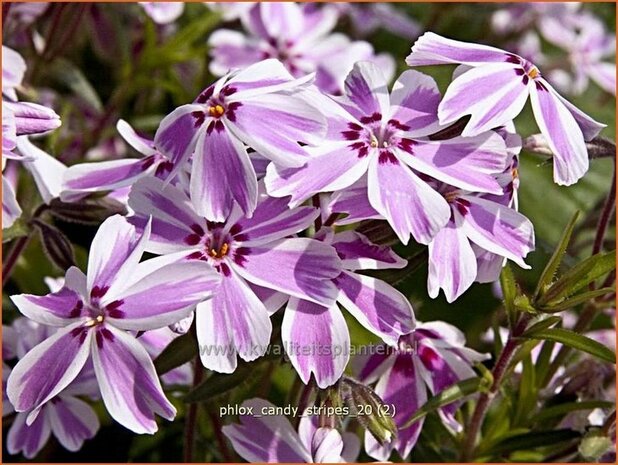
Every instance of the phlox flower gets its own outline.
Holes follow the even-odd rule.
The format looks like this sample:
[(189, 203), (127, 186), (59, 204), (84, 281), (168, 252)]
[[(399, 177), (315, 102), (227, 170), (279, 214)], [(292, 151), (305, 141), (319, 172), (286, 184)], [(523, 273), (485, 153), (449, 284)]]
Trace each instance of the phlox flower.
[(406, 297), (387, 283), (375, 278), (358, 273), (359, 270), (401, 268), (408, 264), (389, 248), (373, 244), (362, 234), (352, 231), (346, 231), (335, 234), (330, 228), (324, 228), (314, 237), (332, 246), (342, 261), (343, 271), (333, 281), (338, 291), (336, 302), (328, 306), (296, 298), (290, 298), (284, 314), (281, 337), (288, 356), (303, 382), (308, 385), (312, 372), (319, 387), (324, 388), (333, 384), (341, 377), (349, 359), (350, 345), (350, 334), (345, 320), (338, 304), (349, 312), (367, 329), (380, 337), (391, 346), (397, 345), (400, 336), (411, 332), (415, 325), (414, 313)]
[(254, 398), (243, 402), (241, 408), (253, 408), (254, 415), (240, 415), (241, 424), (236, 424), (223, 426), (222, 431), (231, 442), (235, 450), (241, 457), (249, 462), (284, 463), (327, 463), (354, 462), (357, 458), (360, 448), (358, 438), (352, 433), (341, 433), (334, 428), (318, 426), (318, 416), (302, 416), (296, 432), (286, 417), (265, 415), (255, 416), (265, 409), (275, 409), (274, 405), (264, 399)]
[(136, 214), (128, 220), (140, 228), (144, 228), (152, 215), (152, 234), (145, 250), (160, 254), (176, 253), (183, 255), (188, 263), (203, 263), (214, 267), (221, 277), (221, 282), (212, 299), (198, 304), (195, 313), (197, 334), (202, 362), (206, 368), (229, 374), (235, 370), (238, 356), (247, 361), (251, 361), (264, 354), (269, 343), (272, 329), (270, 314), (278, 309), (289, 295), (324, 305), (332, 305), (338, 292), (332, 280), (341, 273), (341, 264), (334, 248), (314, 239), (290, 237), (310, 226), (319, 213), (317, 209), (310, 207), (288, 208), (286, 199), (275, 199), (260, 193), (255, 211), (251, 218), (245, 218), (237, 204), (224, 222), (215, 223), (199, 215), (187, 195), (179, 186), (167, 185), (157, 178), (145, 178), (135, 183), (129, 198), (129, 205)]
[[(375, 354), (366, 358), (361, 365), (359, 376), (364, 383), (376, 383), (375, 391), (385, 404), (395, 406), (394, 422), (399, 429), (397, 437), (390, 442), (381, 446), (370, 433), (366, 432), (364, 444), (366, 452), (377, 460), (386, 462), (394, 449), (405, 459), (416, 443), (424, 422), (424, 418), (404, 429), (400, 429), (427, 400), (427, 391), (434, 395), (462, 380), (477, 376), (471, 367), (473, 363), (484, 360), (486, 356), (466, 347), (464, 335), (456, 327), (443, 322), (437, 321), (428, 323), (418, 323), (413, 333), (400, 337), (398, 349), (386, 354)], [(461, 427), (453, 417), (459, 405), (455, 403), (444, 406), (437, 411), (445, 424), (456, 431), (460, 431)]]
[(279, 61), (270, 59), (226, 75), (201, 93), (193, 103), (181, 106), (163, 119), (155, 136), (155, 147), (173, 161), (178, 170), (193, 154), (190, 194), (198, 214), (214, 221), (224, 221), (236, 201), (244, 213), (250, 216), (256, 207), (257, 197), (257, 178), (244, 144), (248, 145), (265, 157), (283, 166), (301, 166), (308, 157), (307, 151), (298, 142), (311, 144), (320, 138), (320, 134), (324, 128), (324, 119), (320, 112), (298, 95), (312, 78), (294, 79)]
[[(25, 457), (30, 459), (37, 455), (47, 442), (52, 434), (56, 437), (62, 446), (71, 451), (78, 451), (82, 446), (84, 441), (93, 437), (99, 428), (99, 421), (93, 409), (78, 397), (98, 398), (98, 391), (92, 366), (86, 366), (72, 383), (38, 410), (32, 412), (23, 412), (17, 413), (8, 431), (7, 440), (7, 449), (10, 454), (22, 453)], [(56, 332), (56, 328), (45, 326), (22, 317), (15, 320), (10, 327), (3, 327), (3, 336), (8, 336), (8, 344), (3, 340), (3, 358), (9, 360), (13, 358), (21, 358), (30, 350)], [(9, 409), (3, 412), (3, 416), (13, 410), (9, 400), (5, 396), (4, 401)], [(7, 365), (4, 371), (11, 372)]]
[(277, 197), (291, 196), (291, 205), (295, 205), (319, 192), (345, 190), (366, 175), (368, 199), (373, 209), (385, 218), (403, 243), (407, 244), (411, 234), (418, 243), (427, 244), (449, 220), (450, 213), (447, 201), (424, 180), (424, 176), (430, 176), (467, 190), (500, 194), (502, 190), (494, 175), (503, 171), (507, 163), (507, 153), (503, 139), (497, 133), (489, 132), (466, 138), (460, 137), (444, 140), (433, 140), (429, 137), (440, 129), (437, 116), (440, 94), (434, 79), (415, 71), (406, 71), (398, 79), (389, 94), (385, 77), (376, 65), (368, 62), (359, 62), (346, 79), (345, 95), (335, 100), (315, 94), (314, 99), (328, 116), (329, 129), (323, 143), (318, 147), (309, 149), (313, 156), (302, 168), (284, 168), (273, 164), (268, 167), (265, 183), (269, 194)]
[(300, 5), (293, 2), (260, 2), (240, 17), (246, 33), (225, 29), (215, 31), (209, 38), (211, 53), (210, 71), (216, 75), (223, 75), (231, 69), (242, 68), (264, 59), (273, 58), (280, 60), (290, 73), (296, 77), (301, 77), (310, 73), (316, 73), (316, 84), (322, 91), (335, 94), (341, 92), (344, 79), (356, 61), (365, 60), (374, 61), (379, 64), (389, 79), (394, 71), (394, 63), (391, 57), (385, 54), (375, 55), (372, 45), (364, 41), (352, 41), (344, 34), (332, 32), (339, 18), (337, 8), (331, 5), (325, 5), (319, 8), (309, 4)]
[(615, 55), (616, 36), (607, 31), (602, 21), (590, 13), (581, 13), (567, 16), (566, 18), (548, 18), (542, 21), (539, 26), (540, 31), (545, 39), (568, 52), (568, 57), (572, 72), (572, 77), (568, 74), (560, 73), (556, 76), (553, 72), (551, 78), (563, 76), (562, 82), (557, 80), (556, 83), (568, 92), (577, 95), (581, 94), (588, 88), (589, 79), (593, 81), (605, 91), (616, 95), (616, 63), (610, 61)]
[[(454, 301), (477, 280), (484, 282), (495, 280), (503, 264), (504, 258), (510, 259), (523, 268), (530, 269), (523, 259), (534, 247), (535, 242), (533, 225), (526, 217), (504, 204), (505, 200), (499, 196), (467, 192), (442, 184), (437, 188), (448, 201), (451, 212), (451, 216), (446, 226), (440, 230), (428, 245), (429, 257), (428, 294), (434, 299), (442, 288), (448, 302)], [(482, 254), (487, 251), (500, 259)], [(479, 277), (479, 270), (483, 271)]]
[(355, 33), (364, 37), (374, 33), (380, 29), (386, 30), (400, 37), (407, 39), (412, 39), (418, 37), (422, 31), (422, 27), (418, 22), (406, 15), (404, 11), (393, 4), (387, 3), (335, 3), (334, 5), (338, 10), (340, 15), (349, 18)]
[(24, 315), (39, 323), (59, 327), (58, 331), (30, 351), (17, 363), (7, 381), (7, 394), (16, 411), (37, 411), (67, 387), (77, 376), (90, 359), (92, 364), (105, 406), (115, 420), (136, 433), (154, 433), (157, 429), (154, 413), (170, 420), (174, 418), (176, 410), (165, 397), (148, 353), (129, 331), (140, 331), (161, 328), (189, 314), (195, 304), (205, 299), (219, 282), (218, 276), (207, 264), (200, 262), (178, 262), (178, 257), (158, 257), (139, 263), (150, 234), (150, 226), (139, 236), (123, 217), (116, 215), (107, 219), (100, 227), (91, 245), (87, 276), (74, 266), (68, 269), (62, 289), (43, 296), (24, 294), (12, 296), (12, 300)]
[(554, 154), (554, 182), (563, 185), (570, 185), (578, 181), (588, 170), (589, 163), (585, 142), (595, 137), (605, 125), (597, 122), (559, 95), (544, 78), (536, 66), (522, 57), (493, 47), (451, 40), (432, 33), (426, 33), (415, 42), (406, 61), (410, 66), (449, 64), (462, 64), (471, 69), (467, 70), (461, 69), (448, 88), (438, 108), (439, 123), (446, 124), (454, 122), (466, 115), (472, 115), (461, 135), (471, 137), (497, 127), (502, 126), (515, 118), (522, 110), (529, 96), (537, 124)]

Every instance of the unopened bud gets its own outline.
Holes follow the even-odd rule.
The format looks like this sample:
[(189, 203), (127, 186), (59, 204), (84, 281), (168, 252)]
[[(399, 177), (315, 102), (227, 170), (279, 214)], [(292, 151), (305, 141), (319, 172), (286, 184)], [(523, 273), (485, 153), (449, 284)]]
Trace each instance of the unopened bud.
[(349, 378), (344, 378), (342, 382), (342, 390), (344, 399), (350, 410), (350, 414), (356, 417), (360, 424), (373, 435), (376, 440), (382, 445), (391, 442), (397, 435), (397, 427), (391, 415), (391, 410), (386, 406), (381, 398), (375, 393), (373, 389)]

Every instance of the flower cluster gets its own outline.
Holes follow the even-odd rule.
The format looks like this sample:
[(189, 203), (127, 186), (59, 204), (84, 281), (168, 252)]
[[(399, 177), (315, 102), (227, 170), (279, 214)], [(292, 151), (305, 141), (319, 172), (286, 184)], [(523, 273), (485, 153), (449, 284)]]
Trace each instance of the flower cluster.
[[(159, 377), (152, 360), (181, 332), (194, 337), (201, 365), (212, 372), (228, 374), (266, 354), (271, 343), (280, 339), (301, 383), (324, 390), (339, 386), (350, 361), (350, 317), (382, 342), (387, 354), (369, 356), (355, 374), (361, 384), (372, 387), (384, 403), (396, 406), (396, 436), (382, 442), (366, 432), (365, 451), (378, 460), (388, 460), (393, 449), (406, 458), (419, 437), (423, 420), (408, 426), (407, 421), (429, 396), (475, 375), (471, 365), (487, 357), (466, 347), (462, 332), (443, 322), (417, 323), (409, 297), (381, 278), (380, 270), (405, 269), (409, 262), (392, 248), (355, 229), (362, 220), (379, 220), (404, 247), (412, 240), (428, 251), (427, 295), (435, 299), (442, 292), (450, 304), (477, 282), (495, 282), (507, 260), (527, 269), (526, 257), (536, 247), (533, 223), (518, 211), (519, 159), (522, 143), (513, 123), (530, 99), (537, 125), (551, 151), (555, 183), (570, 186), (585, 176), (589, 166), (586, 144), (605, 127), (562, 97), (536, 65), (518, 54), (485, 45), (456, 41), (428, 31), (414, 42), (405, 63), (414, 68), (430, 65), (458, 65), (443, 96), (431, 75), (408, 68), (390, 85), (396, 66), (392, 57), (376, 53), (370, 43), (333, 32), (340, 14), (361, 17), (360, 7), (283, 3), (221, 5), (225, 20), (239, 20), (242, 30), (219, 29), (209, 37), (210, 71), (217, 78), (192, 100), (170, 110), (151, 137), (137, 132), (126, 120), (117, 120), (116, 131), (141, 157), (64, 165), (27, 139), (60, 127), (60, 118), (52, 109), (16, 98), (27, 66), (17, 52), (3, 46), (3, 159), (18, 160), (32, 173), (44, 202), (71, 204), (108, 195), (123, 204), (128, 214), (110, 216), (100, 224), (89, 249), (86, 272), (73, 265), (47, 295), (17, 294), (10, 298), (24, 317), (4, 328), (4, 360), (18, 363), (3, 366), (6, 396), (4, 414), (18, 412), (8, 436), (8, 452), (33, 457), (53, 434), (65, 448), (75, 451), (100, 428), (97, 416), (82, 398), (101, 399), (111, 418), (138, 435), (157, 432), (157, 416), (173, 421), (177, 411), (164, 390), (165, 384), (189, 384), (192, 370), (186, 365)], [(302, 418), (297, 430), (286, 420), (241, 416), (240, 423), (222, 429), (240, 456), (250, 461), (333, 462), (356, 460), (360, 446), (356, 437), (318, 419)], [(599, 61), (606, 53), (605, 32), (594, 29), (599, 35), (579, 33), (573, 63), (587, 57), (578, 86), (589, 76), (610, 88), (599, 72), (609, 66)], [(22, 213), (15, 196), (15, 176), (3, 175), (3, 228), (9, 228)], [(173, 23), (183, 12), (183, 4), (142, 3), (143, 10), (159, 25)], [(462, 428), (453, 416), (459, 405), (453, 402), (439, 409), (445, 424), (454, 431)], [(402, 22), (393, 30), (417, 36), (413, 22)], [(242, 406), (258, 409), (273, 404), (254, 398)], [(375, 7), (388, 19), (391, 6)], [(509, 12), (520, 19), (530, 13)]]

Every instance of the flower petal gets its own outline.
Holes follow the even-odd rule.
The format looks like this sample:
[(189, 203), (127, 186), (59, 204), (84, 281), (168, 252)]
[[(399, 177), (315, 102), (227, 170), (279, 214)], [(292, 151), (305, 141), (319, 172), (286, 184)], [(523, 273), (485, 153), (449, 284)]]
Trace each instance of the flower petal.
[[(316, 193), (334, 191), (346, 188), (353, 184), (366, 172), (368, 165), (368, 157), (359, 157), (358, 151), (350, 148), (350, 142), (341, 143), (336, 142), (326, 144), (315, 151), (310, 150), (315, 156), (307, 160), (306, 164), (300, 168), (279, 168), (274, 164), (268, 165), (265, 183), (269, 194), (278, 197), (291, 196), (290, 205), (296, 206)], [(328, 165), (328, 169), (323, 168)]]
[(303, 98), (298, 95), (280, 94), (267, 94), (252, 98), (248, 101), (242, 103), (234, 112), (235, 117), (233, 122), (228, 119), (226, 123), (232, 133), (263, 156), (283, 167), (300, 167), (307, 161), (308, 153), (298, 142), (302, 142), (311, 144), (320, 141), (326, 128), (326, 124), (322, 113)]
[(191, 197), (196, 213), (212, 221), (222, 222), (227, 218), (236, 200), (242, 210), (247, 216), (251, 216), (256, 207), (257, 197), (257, 180), (255, 172), (245, 148), (241, 142), (229, 133), (225, 126), (214, 125), (215, 129), (211, 133), (204, 132), (198, 140), (192, 167), (190, 189)]
[(388, 344), (392, 346), (396, 345), (400, 336), (411, 332), (415, 326), (415, 318), (411, 305), (404, 295), (388, 284), (376, 278), (344, 271), (335, 281), (339, 289), (338, 302), (347, 310), (367, 329), (380, 337)]
[(54, 397), (71, 383), (77, 376), (86, 362), (90, 349), (91, 331), (83, 328), (82, 323), (78, 322), (61, 329), (26, 354), (13, 369), (7, 383), (7, 394), (16, 411), (26, 411), (35, 409)]
[(384, 219), (373, 207), (369, 200), (368, 193), (367, 176), (363, 176), (355, 183), (351, 186), (343, 190), (333, 193), (328, 206), (328, 210), (333, 213), (345, 214), (346, 216), (336, 221), (335, 225), (343, 225), (355, 223), (367, 219)]
[(342, 261), (342, 265), (344, 269), (352, 271), (362, 269), (378, 269), (401, 268), (405, 267), (407, 262), (392, 251), (390, 247), (378, 245), (371, 242), (368, 238), (361, 234), (354, 231), (349, 230), (336, 234), (331, 244), (336, 250)]
[(300, 232), (309, 227), (319, 214), (318, 210), (312, 207), (288, 208), (288, 199), (270, 197), (263, 193), (255, 211), (251, 218), (244, 217), (233, 224), (232, 229), (240, 230), (234, 236), (242, 238), (243, 245), (264, 244)]
[(429, 244), (429, 269), (427, 285), (430, 298), (437, 298), (440, 289), (443, 289), (447, 301), (451, 303), (470, 287), (477, 275), (477, 260), (469, 241), (461, 226), (461, 217), (455, 217), (456, 221), (450, 221), (434, 238)]
[(25, 458), (30, 459), (34, 458), (45, 445), (49, 439), (51, 434), (51, 427), (44, 415), (39, 415), (31, 425), (26, 425), (26, 419), (27, 415), (24, 412), (16, 415), (7, 435), (7, 450), (11, 455), (15, 455), (21, 452)]
[(85, 440), (90, 439), (94, 437), (99, 428), (99, 421), (97, 416), (93, 409), (88, 404), (81, 400), (70, 396), (63, 396), (56, 399), (54, 403), (48, 407), (46, 414), (54, 434), (65, 449), (74, 452), (79, 450), (82, 446)]
[(65, 326), (78, 320), (89, 314), (84, 303), (85, 284), (86, 279), (82, 272), (76, 267), (71, 267), (67, 272), (65, 282), (61, 289), (56, 292), (41, 296), (26, 294), (14, 295), (10, 298), (18, 308), (22, 314), (39, 323), (52, 326)]
[(340, 260), (332, 247), (316, 240), (305, 238), (292, 238), (277, 241), (263, 245), (247, 248), (246, 253), (236, 268), (239, 274), (252, 283), (315, 302), (328, 305), (333, 304), (337, 291), (331, 280), (341, 272)]
[(414, 66), (448, 64), (457, 64), (480, 65), (493, 62), (504, 62), (508, 55), (507, 52), (494, 47), (448, 39), (432, 32), (427, 32), (419, 37), (412, 47), (412, 52), (406, 59), (406, 63), (410, 66)]
[(196, 214), (187, 194), (178, 188), (159, 179), (151, 177), (147, 177), (136, 182), (132, 187), (128, 203), (136, 215), (127, 219), (130, 223), (135, 225), (139, 231), (143, 230), (149, 219), (152, 215), (152, 232), (146, 247), (149, 252), (163, 254), (187, 250), (185, 238), (196, 233), (190, 226), (196, 225), (203, 229), (205, 228), (205, 220)]
[(154, 434), (157, 430), (155, 412), (170, 421), (175, 417), (176, 409), (166, 398), (149, 355), (143, 347), (135, 338), (124, 331), (114, 328), (111, 324), (96, 329), (98, 336), (91, 341), (94, 368), (105, 406), (112, 417), (125, 427), (138, 434)]
[(583, 134), (577, 122), (569, 110), (557, 96), (543, 82), (535, 85), (531, 93), (531, 103), (535, 118), (540, 129), (553, 153), (554, 181), (560, 185), (571, 185), (577, 182), (587, 171), (589, 167), (589, 160)]
[(529, 87), (522, 81), (522, 77), (516, 73), (522, 70), (512, 63), (502, 62), (474, 68), (458, 77), (450, 84), (439, 106), (438, 115), (441, 124), (451, 124), (467, 114), (472, 116), (463, 131), (461, 136), (469, 137), (477, 135), (494, 128), (504, 125), (514, 119), (523, 109), (529, 94)]
[(414, 169), (451, 185), (475, 192), (488, 192), (496, 194), (502, 194), (503, 190), (495, 177), (504, 171), (510, 158), (507, 152), (504, 139), (494, 132), (489, 132), (473, 137), (458, 137), (451, 139), (439, 141), (418, 141), (411, 147), (411, 151), (398, 149), (399, 158)]
[(227, 29), (220, 29), (213, 32), (208, 39), (208, 44), (210, 48), (210, 56), (209, 71), (216, 76), (222, 76), (234, 69), (241, 69), (258, 62), (263, 59), (263, 54), (259, 48), (251, 38), (240, 32)]
[(304, 383), (308, 384), (313, 373), (318, 386), (323, 389), (334, 384), (342, 375), (349, 359), (350, 353), (350, 337), (346, 322), (339, 308), (334, 304), (330, 307), (325, 307), (303, 300), (291, 298), (286, 308), (281, 328), (282, 340), (288, 357)]
[(341, 455), (343, 448), (343, 441), (340, 433), (336, 429), (328, 427), (321, 427), (316, 430), (312, 440), (312, 451), (313, 461), (316, 463), (337, 463), (342, 461)]
[(12, 186), (6, 177), (2, 176), (2, 228), (6, 229), (12, 226), (15, 221), (21, 216), (22, 210), (17, 201), (15, 192)]
[(345, 81), (345, 94), (352, 104), (356, 106), (360, 115), (368, 117), (378, 114), (380, 120), (388, 114), (390, 110), (390, 98), (386, 79), (379, 67), (374, 63), (366, 61), (362, 61), (356, 63), (347, 77)]
[(267, 309), (243, 279), (237, 275), (234, 268), (228, 268), (230, 274), (224, 275), (220, 286), (212, 299), (197, 306), (196, 317), (197, 333), (201, 359), (204, 366), (212, 370), (225, 373), (231, 373), (236, 369), (236, 354), (246, 361), (251, 361), (263, 355), (267, 349), (272, 331), (272, 327)]
[(410, 233), (420, 244), (428, 244), (433, 237), (447, 222), (450, 217), (450, 210), (447, 203), (443, 197), (398, 160), (382, 162), (376, 156), (371, 162), (368, 173), (368, 188), (370, 204), (382, 215), (386, 218), (393, 229), (404, 244), (408, 244)]
[(402, 73), (394, 84), (391, 94), (391, 118), (410, 128), (407, 132), (414, 135), (426, 135), (435, 132), (439, 129), (437, 114), (441, 96), (438, 86), (432, 77), (413, 70), (407, 70)]
[[(535, 243), (533, 225), (526, 217), (512, 209), (496, 203), (471, 195), (462, 196), (470, 203), (462, 225), (462, 229), (471, 241), (484, 249), (512, 260), (523, 268), (529, 269), (523, 259), (530, 251), (534, 250)], [(454, 214), (460, 215), (459, 211)]]
[(82, 163), (69, 167), (64, 174), (62, 184), (62, 191), (59, 197), (64, 201), (68, 202), (83, 197), (89, 193), (113, 190), (132, 185), (141, 177), (152, 173), (157, 166), (152, 159), (122, 159), (92, 163)]
[(27, 137), (18, 137), (17, 142), (17, 148), (22, 155), (30, 160), (24, 162), (24, 166), (32, 175), (35, 181), (37, 188), (45, 203), (49, 203), (53, 199), (59, 197), (62, 187), (62, 180), (67, 168), (64, 164), (30, 142)]
[(154, 143), (158, 150), (172, 160), (176, 166), (182, 166), (189, 158), (193, 152), (200, 132), (196, 126), (196, 117), (192, 114), (195, 112), (203, 112), (203, 105), (189, 104), (181, 106), (176, 109), (162, 120), (155, 135)]
[(87, 287), (90, 294), (97, 287), (98, 298), (106, 294), (113, 285), (116, 292), (126, 285), (126, 281), (133, 273), (142, 255), (150, 233), (149, 223), (142, 235), (138, 235), (134, 226), (128, 223), (125, 218), (119, 215), (115, 215), (105, 220), (98, 230), (91, 244), (87, 274)]
[[(398, 356), (394, 363), (380, 379), (375, 388), (376, 393), (386, 405), (395, 405), (394, 423), (400, 428), (427, 400), (426, 387), (410, 357)], [(423, 426), (424, 418), (405, 429), (399, 429), (398, 434), (391, 442), (381, 446), (369, 433), (365, 432), (365, 449), (370, 456), (380, 461), (386, 461), (393, 449), (396, 449), (401, 457), (407, 457), (417, 440)]]
[(153, 258), (138, 264), (130, 278), (130, 282), (121, 293), (107, 297), (102, 301), (102, 305), (107, 305), (109, 310), (107, 320), (116, 327), (128, 330), (151, 330), (170, 325), (188, 316), (196, 304), (210, 297), (220, 283), (220, 276), (208, 263), (198, 260), (183, 260), (186, 254), (182, 252)]
[(283, 416), (262, 415), (258, 416), (254, 414), (275, 406), (269, 402), (261, 399), (251, 399), (244, 402), (241, 407), (253, 409), (254, 415), (240, 415), (241, 424), (236, 424), (223, 426), (222, 431), (231, 442), (235, 450), (241, 457), (249, 462), (286, 463), (308, 463), (312, 462), (311, 454), (305, 448), (288, 420)]

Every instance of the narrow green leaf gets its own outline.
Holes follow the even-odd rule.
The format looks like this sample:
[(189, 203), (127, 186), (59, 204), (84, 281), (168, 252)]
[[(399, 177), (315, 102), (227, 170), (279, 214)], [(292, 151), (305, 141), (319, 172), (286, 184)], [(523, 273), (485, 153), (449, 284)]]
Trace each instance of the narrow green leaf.
[(194, 359), (198, 352), (198, 344), (194, 336), (189, 332), (174, 339), (161, 353), (154, 361), (155, 368), (158, 374), (161, 375)]
[(597, 408), (606, 409), (614, 406), (613, 402), (603, 401), (585, 401), (581, 402), (570, 402), (544, 408), (530, 420), (535, 423), (539, 423), (558, 416), (563, 416), (574, 411), (587, 410), (592, 410)]
[(552, 282), (568, 246), (576, 222), (579, 216), (580, 211), (576, 211), (564, 231), (558, 245), (540, 277), (535, 292), (535, 299), (538, 299), (545, 288), (549, 286)]
[(486, 390), (489, 386), (486, 379), (476, 377), (461, 381), (444, 390), (432, 397), (420, 408), (413, 414), (411, 418), (402, 425), (400, 429), (405, 429), (431, 412), (451, 403), (461, 399), (472, 394)]
[(535, 369), (530, 353), (523, 360), (523, 366), (522, 375), (519, 384), (519, 391), (515, 418), (513, 422), (515, 426), (520, 426), (525, 424), (524, 422), (530, 413), (534, 409), (537, 396), (535, 375), (536, 375)]
[(77, 66), (65, 58), (60, 57), (55, 59), (50, 68), (51, 77), (68, 88), (76, 95), (80, 97), (86, 102), (92, 106), (96, 111), (101, 112), (103, 108), (101, 101), (96, 91), (92, 85)]
[(559, 443), (581, 437), (580, 433), (576, 431), (568, 429), (559, 429), (561, 430), (541, 431), (532, 431), (525, 433), (512, 436), (495, 444), (486, 451), (485, 454), (492, 455), (504, 455), (515, 451), (532, 449), (540, 447), (552, 446)]
[(566, 272), (555, 282), (550, 287), (537, 301), (537, 304), (544, 307), (558, 304), (587, 286), (592, 282), (615, 269), (616, 265), (616, 255), (615, 250), (610, 252), (595, 255), (584, 260)]
[(605, 361), (612, 363), (616, 362), (615, 353), (604, 345), (594, 340), (582, 335), (569, 330), (558, 328), (551, 328), (537, 331), (524, 336), (531, 339), (546, 340), (561, 343), (565, 345), (590, 354)]
[(538, 308), (541, 311), (551, 313), (564, 311), (586, 302), (597, 297), (599, 297), (615, 291), (615, 287), (606, 287), (608, 288), (597, 289), (597, 290), (585, 292), (564, 300), (558, 304), (552, 304)]
[(523, 337), (530, 333), (541, 330), (550, 328), (550, 327), (555, 325), (562, 321), (562, 318), (558, 316), (550, 316), (539, 321), (534, 324), (525, 330)]
[(249, 364), (239, 364), (236, 370), (231, 374), (214, 373), (188, 393), (182, 400), (187, 403), (201, 402), (229, 391), (237, 387), (249, 378), (252, 368)]

